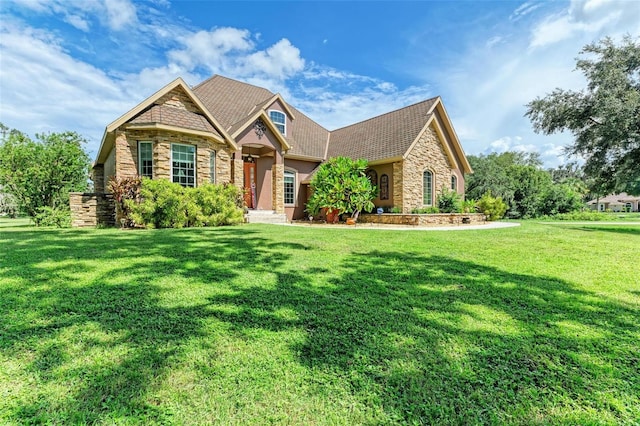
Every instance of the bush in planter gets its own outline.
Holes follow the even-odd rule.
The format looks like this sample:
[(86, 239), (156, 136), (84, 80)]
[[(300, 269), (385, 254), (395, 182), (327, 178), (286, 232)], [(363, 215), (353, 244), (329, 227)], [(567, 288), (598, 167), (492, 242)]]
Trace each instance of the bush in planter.
[(444, 188), (437, 197), (437, 204), (439, 212), (444, 213), (456, 213), (461, 212), (461, 202), (462, 204), (461, 196), (455, 191)]
[(365, 174), (367, 167), (367, 161), (363, 159), (355, 160), (345, 157), (334, 157), (321, 165), (315, 174), (311, 182), (313, 193), (308, 202), (306, 210), (312, 216), (316, 216), (321, 209), (334, 210), (339, 214), (349, 213), (356, 220), (360, 212), (375, 209), (372, 200), (376, 197), (377, 190)]
[(436, 214), (440, 213), (439, 209), (435, 206), (430, 206), (432, 207), (415, 208), (411, 210), (412, 215), (413, 214)]
[(487, 220), (492, 221), (497, 220), (502, 218), (507, 210), (507, 206), (501, 197), (493, 197), (490, 191), (487, 191), (480, 199), (478, 202), (478, 208), (481, 212), (487, 216)]

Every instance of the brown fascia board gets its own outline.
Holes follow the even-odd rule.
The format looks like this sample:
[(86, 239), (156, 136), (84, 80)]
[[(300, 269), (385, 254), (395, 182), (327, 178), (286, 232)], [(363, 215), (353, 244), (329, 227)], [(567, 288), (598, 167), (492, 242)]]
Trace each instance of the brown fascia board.
[(473, 173), (471, 166), (467, 159), (461, 144), (453, 127), (449, 117), (443, 104), (440, 99), (436, 103), (437, 108), (440, 113), (440, 117), (448, 133), (453, 144), (453, 147), (456, 152), (457, 156), (463, 167), (462, 173)]

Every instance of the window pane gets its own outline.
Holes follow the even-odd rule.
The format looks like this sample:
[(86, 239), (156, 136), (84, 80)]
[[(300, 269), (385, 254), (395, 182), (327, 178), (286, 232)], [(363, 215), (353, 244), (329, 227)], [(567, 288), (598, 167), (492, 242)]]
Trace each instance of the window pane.
[(295, 204), (295, 173), (289, 171), (285, 171), (284, 176), (284, 204)]
[(153, 161), (152, 142), (139, 142), (139, 176), (144, 177), (152, 178), (153, 170)]
[(216, 173), (215, 165), (216, 153), (215, 151), (211, 151), (210, 156), (210, 181), (211, 183), (215, 183), (215, 171)]
[(457, 189), (457, 177), (454, 175), (452, 175), (451, 178), (451, 189), (454, 191), (458, 190)]
[(284, 135), (285, 133), (285, 114), (279, 111), (270, 111), (269, 114), (271, 120), (276, 126), (280, 132), (280, 133)]
[(424, 171), (423, 176), (423, 205), (432, 205), (432, 173), (429, 171)]
[(172, 181), (185, 186), (195, 187), (195, 147), (186, 145), (172, 145)]

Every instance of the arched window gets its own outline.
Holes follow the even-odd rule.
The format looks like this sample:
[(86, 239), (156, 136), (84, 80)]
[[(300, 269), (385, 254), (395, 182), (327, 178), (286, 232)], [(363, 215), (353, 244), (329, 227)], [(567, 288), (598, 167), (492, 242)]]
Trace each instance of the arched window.
[(423, 204), (429, 206), (433, 205), (433, 173), (426, 169), (423, 173)]
[(452, 175), (451, 178), (451, 190), (456, 191), (457, 191), (457, 177), (456, 175)]
[(294, 205), (295, 203), (296, 174), (295, 171), (285, 170), (284, 175), (284, 201), (285, 205)]
[(383, 174), (380, 178), (380, 191), (379, 189), (380, 196), (380, 200), (388, 200), (389, 198), (389, 178), (387, 174)]
[(366, 172), (366, 175), (370, 181), (372, 185), (377, 186), (378, 184), (378, 178), (376, 170), (370, 169)]
[(286, 121), (285, 114), (279, 111), (274, 110), (270, 110), (272, 111), (269, 111), (269, 116), (271, 120), (276, 126), (280, 132), (281, 134), (286, 135)]

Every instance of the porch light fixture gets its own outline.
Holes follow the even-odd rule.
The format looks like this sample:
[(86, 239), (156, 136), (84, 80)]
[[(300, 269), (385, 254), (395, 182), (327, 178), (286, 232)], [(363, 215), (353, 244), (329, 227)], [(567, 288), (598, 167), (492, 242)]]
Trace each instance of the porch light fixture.
[(258, 119), (254, 124), (253, 127), (255, 132), (258, 137), (260, 140), (265, 133), (266, 131), (266, 126), (262, 120)]

